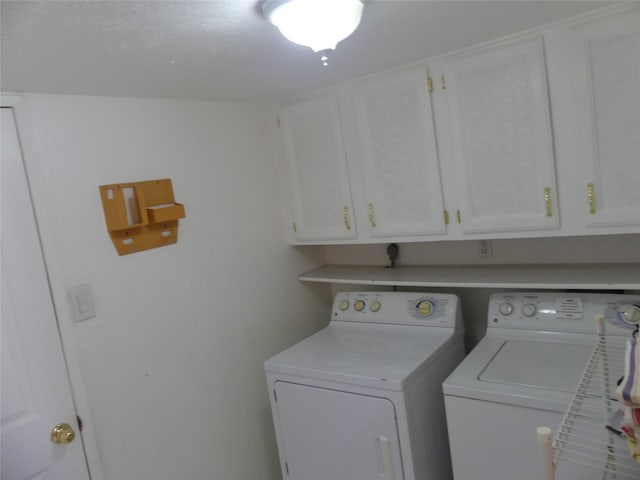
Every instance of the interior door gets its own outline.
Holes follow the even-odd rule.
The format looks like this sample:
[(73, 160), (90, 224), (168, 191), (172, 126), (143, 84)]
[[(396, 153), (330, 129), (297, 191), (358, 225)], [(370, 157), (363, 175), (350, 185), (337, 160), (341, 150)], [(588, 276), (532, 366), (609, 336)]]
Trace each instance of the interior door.
[(403, 474), (394, 405), (388, 399), (294, 384), (280, 381), (275, 384), (276, 401), (279, 423), (281, 457), (285, 461), (284, 469), (290, 479), (307, 480), (346, 479), (353, 480), (403, 480)]
[[(1, 391), (0, 395), (1, 431), (0, 477), (5, 480), (43, 479), (54, 480), (89, 480), (89, 474), (77, 423), (73, 401), (33, 210), (12, 109), (1, 108), (1, 229), (2, 233), (1, 254), (1, 306), (0, 327), (1, 349)], [(55, 425), (67, 423), (76, 435), (74, 440), (64, 427), (56, 438), (60, 443), (53, 443), (52, 432)]]

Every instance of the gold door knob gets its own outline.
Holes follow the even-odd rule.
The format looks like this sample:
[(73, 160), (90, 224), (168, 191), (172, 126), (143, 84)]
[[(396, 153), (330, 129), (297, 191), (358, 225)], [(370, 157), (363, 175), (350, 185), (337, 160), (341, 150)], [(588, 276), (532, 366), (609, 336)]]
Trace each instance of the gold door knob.
[(51, 432), (51, 442), (58, 444), (69, 444), (74, 440), (75, 436), (75, 432), (69, 424), (65, 423), (60, 423), (53, 428)]

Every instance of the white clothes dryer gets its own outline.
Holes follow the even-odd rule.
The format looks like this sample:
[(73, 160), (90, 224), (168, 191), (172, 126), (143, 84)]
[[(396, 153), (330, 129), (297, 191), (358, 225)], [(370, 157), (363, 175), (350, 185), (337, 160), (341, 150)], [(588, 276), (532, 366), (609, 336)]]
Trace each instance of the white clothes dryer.
[(264, 362), (283, 476), (292, 480), (403, 480), (451, 479), (451, 471), (441, 383), (464, 357), (462, 318), (456, 295), (400, 292), (344, 292), (336, 294), (328, 327)]
[[(596, 315), (613, 312), (625, 305), (640, 304), (640, 296), (608, 294), (543, 292), (531, 293), (512, 292), (493, 294), (489, 301), (487, 334), (443, 384), (452, 461), (455, 480), (540, 480), (545, 476), (535, 429), (541, 426), (557, 429), (581, 377), (597, 338)], [(607, 327), (610, 334), (629, 335), (630, 330), (612, 325)], [(575, 477), (568, 473), (565, 479), (592, 480), (581, 474)]]

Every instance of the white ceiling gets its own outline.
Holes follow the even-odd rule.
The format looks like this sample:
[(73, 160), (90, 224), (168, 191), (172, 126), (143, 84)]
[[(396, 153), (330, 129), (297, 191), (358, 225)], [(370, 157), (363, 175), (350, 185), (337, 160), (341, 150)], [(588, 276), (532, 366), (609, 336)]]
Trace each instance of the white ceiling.
[(259, 14), (259, 0), (163, 1), (1, 1), (1, 66), (0, 87), (2, 91), (197, 99), (250, 100), (286, 98), (375, 72), (425, 59), (443, 53), (601, 7), (605, 2), (579, 1), (483, 1), (369, 0), (366, 4), (361, 25), (353, 35), (339, 44), (331, 58), (329, 67), (322, 67), (318, 57), (310, 49), (289, 43)]

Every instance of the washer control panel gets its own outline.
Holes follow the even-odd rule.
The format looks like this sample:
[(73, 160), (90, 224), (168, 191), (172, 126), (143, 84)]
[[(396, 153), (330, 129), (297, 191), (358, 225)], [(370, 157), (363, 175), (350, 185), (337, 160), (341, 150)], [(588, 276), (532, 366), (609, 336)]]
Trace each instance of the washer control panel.
[(593, 333), (597, 330), (595, 318), (598, 315), (603, 315), (614, 328), (628, 329), (640, 324), (640, 295), (629, 295), (564, 292), (506, 292), (492, 295), (489, 303), (488, 314), (488, 328), (509, 328), (584, 333)]
[(335, 297), (332, 310), (332, 320), (395, 324), (445, 326), (455, 327), (459, 314), (459, 302), (457, 296), (450, 294), (439, 294), (411, 292), (340, 292)]

